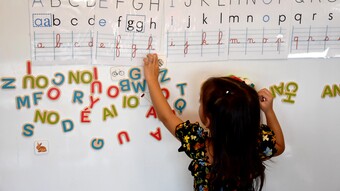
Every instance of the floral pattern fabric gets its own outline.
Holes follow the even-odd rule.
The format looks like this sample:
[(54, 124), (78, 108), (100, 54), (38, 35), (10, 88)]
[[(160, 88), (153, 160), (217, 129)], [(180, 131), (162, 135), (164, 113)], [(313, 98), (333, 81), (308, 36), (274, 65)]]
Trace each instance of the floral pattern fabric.
[[(206, 154), (206, 147), (205, 142), (209, 134), (200, 126), (198, 122), (191, 124), (189, 120), (178, 125), (175, 132), (176, 136), (181, 142), (181, 147), (177, 150), (180, 152), (184, 152), (192, 159), (193, 159), (188, 168), (191, 172), (192, 176), (194, 176), (194, 185), (195, 191), (209, 191), (209, 182), (211, 167), (211, 165), (208, 161), (208, 157)], [(266, 125), (262, 124), (258, 142), (259, 155), (263, 160), (271, 158), (277, 151), (275, 148), (276, 139), (273, 131)], [(234, 191), (235, 187), (230, 185), (226, 185), (229, 189)]]

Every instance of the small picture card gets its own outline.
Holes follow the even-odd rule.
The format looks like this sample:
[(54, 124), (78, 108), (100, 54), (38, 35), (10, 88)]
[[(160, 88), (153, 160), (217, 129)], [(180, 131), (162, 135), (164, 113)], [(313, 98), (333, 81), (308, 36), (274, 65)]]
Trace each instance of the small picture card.
[(118, 66), (116, 67), (111, 67), (110, 70), (111, 77), (112, 81), (117, 81), (121, 80), (129, 78), (128, 77), (128, 72), (130, 68), (131, 67), (123, 66)]
[(49, 145), (47, 140), (37, 140), (39, 141), (35, 141), (34, 144), (34, 150), (36, 155), (40, 155), (47, 154), (49, 151)]

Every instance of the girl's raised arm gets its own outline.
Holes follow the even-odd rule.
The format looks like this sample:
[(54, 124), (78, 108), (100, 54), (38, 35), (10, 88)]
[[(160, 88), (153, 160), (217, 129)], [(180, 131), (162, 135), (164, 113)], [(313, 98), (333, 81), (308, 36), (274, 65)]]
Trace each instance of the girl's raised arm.
[(182, 120), (175, 115), (172, 110), (163, 94), (158, 80), (159, 72), (158, 58), (157, 54), (148, 54), (146, 58), (143, 59), (144, 63), (144, 71), (145, 79), (146, 79), (150, 94), (151, 100), (152, 102), (156, 112), (159, 119), (164, 125), (171, 133), (171, 134), (175, 136), (175, 130), (177, 125), (183, 122), (182, 121)]
[(258, 94), (260, 98), (260, 106), (266, 117), (267, 124), (275, 134), (276, 138), (276, 143), (275, 148), (277, 149), (277, 153), (274, 155), (277, 156), (283, 153), (285, 149), (285, 143), (283, 133), (279, 122), (277, 118), (273, 109), (273, 97), (271, 93), (268, 89), (261, 89), (258, 93)]

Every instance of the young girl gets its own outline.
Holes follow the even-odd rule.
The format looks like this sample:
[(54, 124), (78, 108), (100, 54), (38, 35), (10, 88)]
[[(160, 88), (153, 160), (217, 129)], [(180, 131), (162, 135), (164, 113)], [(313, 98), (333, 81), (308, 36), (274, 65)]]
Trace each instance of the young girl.
[[(181, 141), (181, 146), (178, 151), (184, 151), (189, 157), (193, 159), (189, 166), (189, 169), (194, 177), (194, 187), (196, 191), (247, 191), (262, 190), (265, 174), (265, 167), (263, 161), (275, 156), (279, 155), (284, 151), (285, 145), (282, 131), (273, 109), (273, 98), (271, 94), (267, 89), (263, 89), (258, 92), (237, 78), (233, 77), (219, 77), (211, 78), (204, 82), (201, 88), (200, 99), (199, 116), (201, 121), (208, 131), (207, 131), (197, 123), (184, 122), (173, 113), (162, 92), (158, 80), (159, 70), (157, 54), (148, 54), (144, 61), (144, 73), (149, 89), (152, 102), (158, 117), (168, 130)], [(260, 115), (260, 109), (264, 112), (268, 126), (261, 124)]]

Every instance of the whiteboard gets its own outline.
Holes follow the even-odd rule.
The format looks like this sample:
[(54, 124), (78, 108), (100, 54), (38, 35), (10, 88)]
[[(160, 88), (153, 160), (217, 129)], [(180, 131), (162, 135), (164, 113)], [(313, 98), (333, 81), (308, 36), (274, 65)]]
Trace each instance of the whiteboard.
[[(16, 0), (3, 2), (0, 9), (1, 32), (0, 61), (1, 88), (0, 93), (1, 128), (0, 139), (0, 191), (39, 190), (118, 190), (123, 191), (136, 190), (173, 190), (184, 191), (192, 189), (193, 180), (187, 168), (190, 162), (184, 153), (176, 152), (180, 145), (166, 130), (150, 110), (151, 106), (146, 95), (141, 99), (141, 91), (135, 92), (132, 88), (115, 96), (115, 89), (126, 76), (121, 79), (113, 78), (112, 72), (122, 70), (125, 74), (134, 71), (129, 83), (142, 81), (143, 77), (137, 79), (141, 58), (136, 59), (133, 64), (117, 66), (111, 63), (102, 65), (92, 64), (64, 64), (68, 61), (55, 62), (51, 65), (37, 64), (32, 59), (32, 38), (30, 30), (29, 2)], [(181, 113), (176, 111), (183, 120), (199, 121), (197, 116), (200, 84), (209, 77), (233, 74), (250, 78), (256, 85), (257, 89), (268, 88), (274, 91), (276, 96), (274, 106), (285, 136), (286, 150), (282, 155), (267, 162), (265, 190), (275, 191), (286, 190), (340, 190), (340, 185), (338, 179), (340, 150), (335, 147), (338, 143), (340, 121), (337, 111), (340, 103), (339, 82), (339, 59), (334, 46), (330, 55), (311, 58), (310, 54), (302, 58), (259, 58), (237, 59), (195, 60), (194, 56), (183, 59), (168, 59), (163, 69), (167, 71), (165, 79), (161, 84), (170, 94), (168, 100), (173, 107), (177, 100), (185, 100), (186, 106)], [(48, 79), (49, 85), (44, 88), (25, 88), (23, 79), (28, 73), (40, 79), (39, 86), (44, 87), (44, 79)], [(90, 77), (94, 78), (94, 69), (102, 85), (102, 94), (97, 91), (91, 94), (91, 85), (87, 81)], [(94, 103), (88, 118), (91, 122), (81, 122), (81, 111), (91, 104), (91, 99), (100, 98), (98, 102)], [(85, 76), (79, 83), (67, 83), (69, 72)], [(34, 123), (37, 113), (43, 115), (44, 111), (51, 116), (44, 121), (39, 117)], [(52, 81), (61, 82), (62, 74), (66, 77), (63, 84), (54, 89)], [(36, 147), (40, 142), (49, 152), (40, 152)], [(74, 95), (83, 95), (82, 103), (78, 100), (74, 101)], [(135, 97), (140, 98), (140, 105), (134, 108)], [(328, 3), (337, 8), (339, 3), (324, 1), (323, 5)], [(30, 108), (23, 102), (26, 95), (30, 101)], [(302, 13), (309, 13), (306, 2), (302, 9)], [(280, 88), (295, 90), (290, 94), (286, 91), (280, 92)], [(27, 60), (31, 60), (31, 66), (28, 71)], [(163, 54), (165, 48), (159, 45), (159, 49)], [(218, 1), (222, 4), (228, 4), (228, 1)], [(22, 101), (18, 109), (18, 99)], [(179, 85), (185, 89), (182, 93)], [(316, 2), (310, 4), (317, 7)], [(212, 9), (205, 13), (212, 13)], [(111, 108), (115, 106), (116, 112)], [(110, 94), (106, 92), (112, 90)]]

